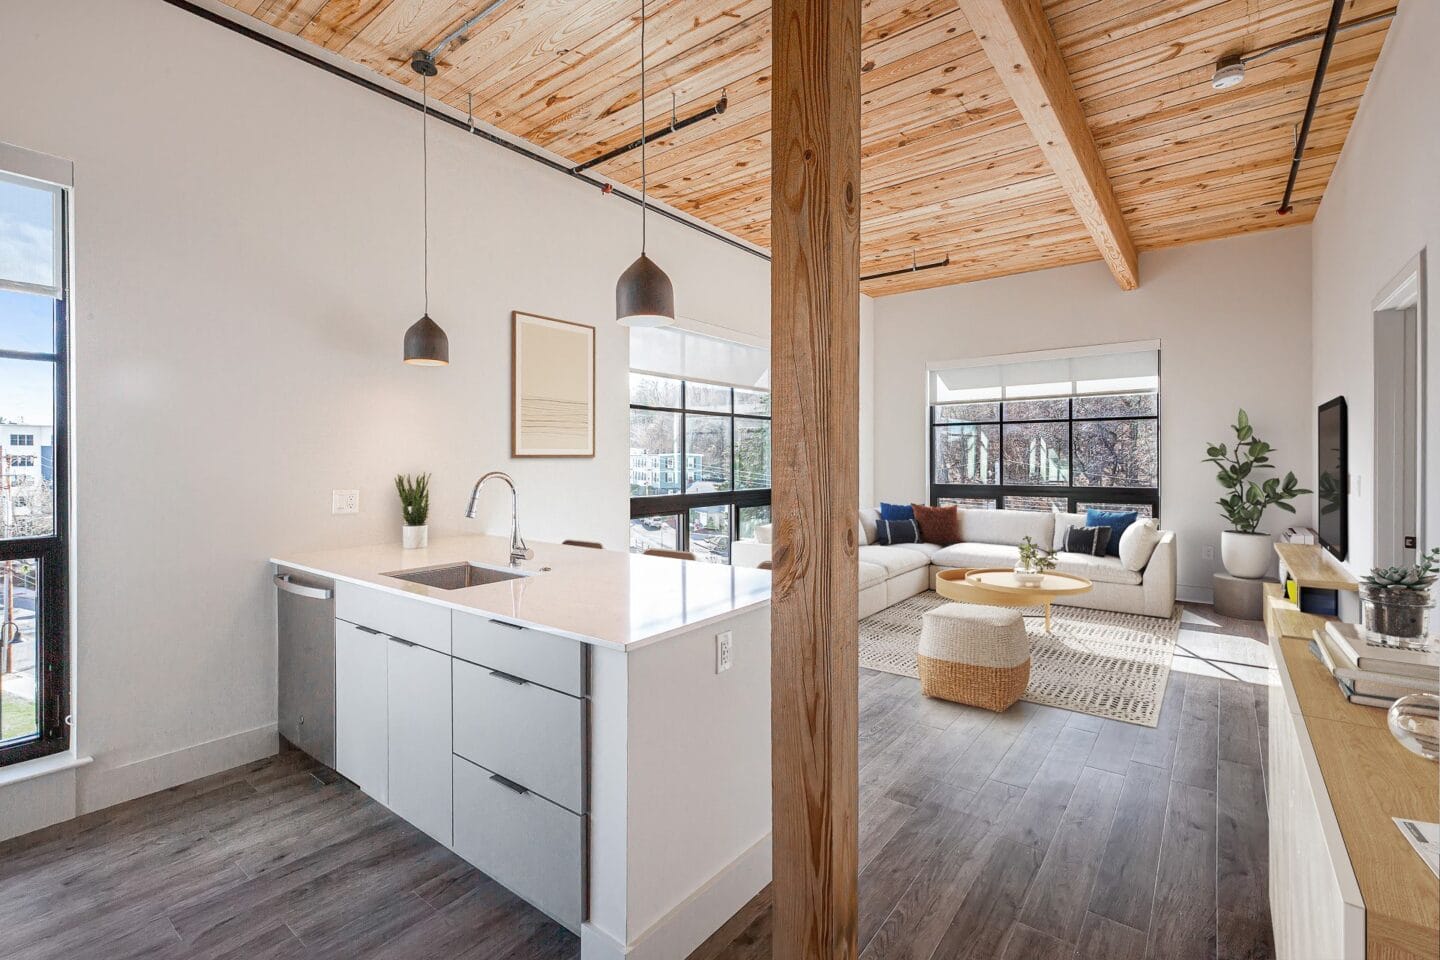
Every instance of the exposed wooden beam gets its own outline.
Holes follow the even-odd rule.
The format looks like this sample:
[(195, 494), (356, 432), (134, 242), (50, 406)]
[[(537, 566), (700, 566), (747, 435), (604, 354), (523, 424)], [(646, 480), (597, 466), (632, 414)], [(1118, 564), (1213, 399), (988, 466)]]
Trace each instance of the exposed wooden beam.
[(1121, 287), (1130, 291), (1139, 285), (1138, 256), (1060, 50), (1040, 0), (958, 0), (961, 7), (990, 60)]
[(773, 502), (777, 525), (772, 613), (772, 777), (775, 910), (773, 956), (777, 960), (854, 960), (858, 948), (858, 653), (857, 594), (860, 146), (860, 0), (776, 0), (773, 6), (772, 299)]

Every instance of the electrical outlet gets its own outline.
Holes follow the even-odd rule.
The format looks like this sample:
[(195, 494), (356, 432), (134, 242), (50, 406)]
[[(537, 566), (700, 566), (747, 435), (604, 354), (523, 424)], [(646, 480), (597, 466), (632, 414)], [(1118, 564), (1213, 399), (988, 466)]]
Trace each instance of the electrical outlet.
[(1214, 561), (1214, 546), (1207, 544), (1202, 547), (1202, 559), (1209, 561)]
[(729, 670), (732, 665), (733, 659), (733, 636), (731, 631), (726, 631), (716, 635), (716, 674)]
[(356, 490), (332, 490), (332, 515), (359, 514), (359, 502), (360, 492)]

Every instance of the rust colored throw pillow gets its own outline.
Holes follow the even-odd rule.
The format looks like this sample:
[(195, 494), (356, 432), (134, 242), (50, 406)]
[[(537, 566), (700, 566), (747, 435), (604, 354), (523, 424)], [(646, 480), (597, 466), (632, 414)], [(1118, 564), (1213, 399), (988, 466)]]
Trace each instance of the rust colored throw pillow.
[(941, 546), (947, 546), (960, 542), (960, 534), (958, 508), (954, 506), (931, 507), (912, 503), (912, 508), (923, 541)]

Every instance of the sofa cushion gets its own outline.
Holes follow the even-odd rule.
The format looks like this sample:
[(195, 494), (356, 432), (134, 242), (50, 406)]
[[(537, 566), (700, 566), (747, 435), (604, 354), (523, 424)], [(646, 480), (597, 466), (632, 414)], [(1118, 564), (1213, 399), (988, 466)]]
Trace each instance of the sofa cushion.
[(1127, 528), (1137, 520), (1139, 514), (1135, 511), (1112, 511), (1098, 510), (1093, 508), (1086, 511), (1086, 526), (1093, 526), (1103, 525), (1112, 527), (1111, 541), (1107, 549), (1108, 555), (1119, 558), (1119, 542)]
[(1096, 556), (1105, 555), (1112, 532), (1109, 526), (1082, 527), (1067, 527), (1063, 550), (1073, 553), (1080, 553)]
[(864, 534), (863, 544), (875, 544), (877, 533), (876, 523), (881, 518), (878, 508), (862, 507), (859, 511), (860, 524)]
[(1010, 545), (968, 542), (963, 542), (939, 550), (931, 557), (931, 563), (937, 566), (954, 568), (1013, 567), (1018, 560), (1018, 548)]
[(911, 504), (924, 542), (947, 546), (960, 541), (959, 512), (954, 505), (933, 507), (920, 504)]
[(893, 521), (914, 520), (914, 513), (912, 507), (908, 504), (893, 504), (882, 502), (880, 506), (880, 519)]
[(1160, 533), (1155, 520), (1146, 518), (1130, 525), (1122, 535), (1119, 547), (1119, 559), (1126, 568), (1133, 571), (1140, 571), (1144, 569), (1160, 539)]
[(1107, 583), (1123, 585), (1138, 585), (1142, 583), (1142, 574), (1127, 569), (1117, 557), (1103, 556), (1094, 556), (1078, 553), (1060, 552), (1053, 555), (1058, 572), (1080, 576), (1097, 583)]
[(1085, 513), (1069, 513), (1054, 511), (1053, 516), (1055, 524), (1055, 531), (1051, 549), (1056, 552), (1064, 550), (1066, 545), (1066, 535), (1069, 528), (1076, 527), (1083, 527), (1087, 525)]
[(1047, 547), (1053, 543), (1055, 521), (1052, 514), (1035, 511), (966, 509), (962, 512), (961, 533), (964, 542), (999, 544), (1017, 546), (1029, 535), (1038, 546)]
[(930, 561), (925, 553), (908, 548), (912, 545), (885, 546), (881, 545), (860, 546), (858, 553), (861, 562), (880, 566), (884, 569), (887, 577), (892, 577), (909, 571), (928, 566)]
[(887, 579), (885, 568), (878, 564), (861, 561), (859, 565), (859, 571), (858, 586), (862, 589), (881, 584)]
[(877, 545), (888, 545), (920, 542), (921, 538), (918, 525), (914, 519), (902, 520), (887, 520), (882, 518), (877, 524)]
[(936, 544), (920, 542), (921, 543), (905, 544), (896, 545), (898, 549), (903, 549), (911, 551), (918, 551), (928, 559), (934, 556), (942, 547)]

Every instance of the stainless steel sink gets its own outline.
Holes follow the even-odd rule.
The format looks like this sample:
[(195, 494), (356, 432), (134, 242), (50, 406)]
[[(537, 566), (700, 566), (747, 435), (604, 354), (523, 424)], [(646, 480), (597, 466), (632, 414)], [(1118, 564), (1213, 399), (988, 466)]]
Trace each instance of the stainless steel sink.
[(531, 575), (523, 571), (478, 565), (466, 562), (460, 562), (435, 566), (384, 573), (385, 576), (446, 590), (453, 590), (516, 579)]

